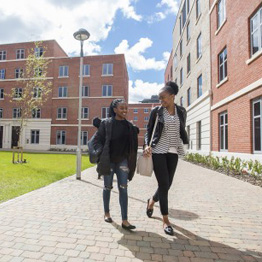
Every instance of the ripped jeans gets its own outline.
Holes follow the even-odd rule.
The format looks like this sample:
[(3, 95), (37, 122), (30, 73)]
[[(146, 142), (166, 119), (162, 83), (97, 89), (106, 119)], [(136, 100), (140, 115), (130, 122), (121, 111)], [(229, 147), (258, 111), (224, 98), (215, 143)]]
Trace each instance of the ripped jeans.
[(105, 213), (109, 213), (110, 209), (109, 208), (110, 198), (113, 182), (114, 173), (116, 173), (118, 185), (119, 195), (119, 201), (121, 209), (122, 220), (127, 220), (128, 204), (128, 195), (127, 190), (128, 174), (129, 172), (127, 160), (126, 159), (119, 163), (111, 163), (110, 170), (110, 175), (104, 175), (104, 188), (103, 193), (104, 211)]

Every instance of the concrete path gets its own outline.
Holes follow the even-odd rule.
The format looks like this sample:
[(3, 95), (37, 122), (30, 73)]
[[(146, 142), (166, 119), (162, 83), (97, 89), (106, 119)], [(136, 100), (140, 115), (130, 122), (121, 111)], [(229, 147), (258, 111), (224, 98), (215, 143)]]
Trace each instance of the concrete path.
[(108, 224), (103, 221), (102, 195), (103, 181), (98, 179), (94, 167), (83, 172), (81, 181), (76, 180), (74, 176), (68, 178), (10, 201), (0, 204), (0, 262), (9, 261), (15, 262), (44, 261), (63, 261), (67, 262), (102, 261), (133, 262), (137, 261), (194, 262), (262, 261), (262, 188), (257, 187), (233, 178), (184, 162), (180, 161), (173, 185), (170, 191), (169, 198), (170, 217), (175, 229), (174, 237), (165, 235), (162, 228), (159, 206), (155, 206), (153, 218), (149, 219), (145, 213), (147, 199), (151, 196), (156, 188), (156, 181), (154, 177), (149, 178), (136, 175), (129, 185), (129, 220), (138, 227), (133, 233), (122, 230), (116, 183), (113, 190), (111, 200), (111, 213), (114, 223)]

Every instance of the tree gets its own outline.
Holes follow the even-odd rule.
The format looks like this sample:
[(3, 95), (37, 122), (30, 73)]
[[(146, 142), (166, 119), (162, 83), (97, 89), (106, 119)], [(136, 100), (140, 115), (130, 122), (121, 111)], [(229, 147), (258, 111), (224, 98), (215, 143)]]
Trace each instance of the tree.
[(19, 128), (17, 130), (18, 134), (18, 147), (21, 147), (23, 144), (21, 140), (22, 138), (22, 134), (27, 122), (31, 118), (36, 117), (42, 105), (46, 102), (48, 98), (48, 94), (52, 91), (52, 82), (48, 80), (47, 75), (48, 65), (51, 61), (45, 58), (44, 55), (46, 51), (46, 48), (42, 46), (42, 42), (36, 42), (35, 47), (30, 49), (28, 56), (25, 63), (25, 70), (16, 71), (16, 77), (19, 78), (19, 87), (12, 88), (11, 93), (11, 103), (14, 103), (16, 107), (13, 112), (13, 117), (16, 118), (19, 124)]

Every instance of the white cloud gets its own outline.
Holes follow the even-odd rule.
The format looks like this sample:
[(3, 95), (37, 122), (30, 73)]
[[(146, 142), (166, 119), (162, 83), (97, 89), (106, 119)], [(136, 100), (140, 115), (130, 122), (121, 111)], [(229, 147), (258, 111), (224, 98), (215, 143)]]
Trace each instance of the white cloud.
[[(55, 39), (58, 41), (67, 53), (72, 53), (79, 52), (79, 42), (73, 38), (73, 33), (80, 28), (85, 28), (89, 31), (91, 35), (89, 40), (85, 42), (84, 48), (87, 54), (100, 53), (100, 47), (97, 43), (102, 40), (106, 39), (113, 25), (117, 10), (121, 10), (126, 18), (133, 19), (137, 21), (141, 21), (142, 17), (136, 14), (134, 8), (131, 4), (133, 0), (117, 0), (113, 1), (109, 0), (67, 0), (63, 1), (53, 0), (37, 0), (37, 5), (35, 0), (27, 0), (21, 1), (13, 0), (9, 0), (0, 5), (0, 19), (1, 27), (6, 29), (0, 31), (0, 43), (16, 42), (40, 40)], [(15, 25), (13, 21), (17, 21)]]
[(139, 79), (134, 82), (130, 80), (129, 81), (129, 103), (136, 103), (146, 98), (151, 98), (152, 95), (158, 95), (159, 90), (163, 87), (163, 84), (154, 83), (144, 82), (141, 80)]
[(152, 46), (153, 42), (148, 38), (140, 38), (138, 42), (130, 48), (127, 40), (122, 40), (118, 47), (115, 48), (114, 52), (118, 54), (122, 53), (125, 54), (126, 61), (128, 66), (130, 66), (134, 71), (151, 70), (149, 69), (158, 70), (162, 70), (166, 68), (166, 66), (168, 59), (166, 59), (166, 51), (164, 54), (163, 60), (158, 61), (154, 58), (147, 58), (143, 55), (146, 51), (146, 50)]

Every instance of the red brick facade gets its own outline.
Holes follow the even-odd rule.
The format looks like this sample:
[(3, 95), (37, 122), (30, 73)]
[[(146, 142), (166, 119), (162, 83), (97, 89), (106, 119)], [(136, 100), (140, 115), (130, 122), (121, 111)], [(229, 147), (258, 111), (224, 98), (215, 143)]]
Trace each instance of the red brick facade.
[[(211, 39), (211, 68), (212, 101), (211, 114), (212, 118), (211, 122), (212, 130), (212, 151), (222, 151), (220, 139), (221, 137), (220, 120), (219, 118), (221, 113), (226, 112), (228, 116), (228, 149), (223, 151), (238, 153), (253, 154), (254, 151), (253, 146), (254, 142), (253, 129), (253, 117), (252, 104), (255, 99), (262, 96), (262, 56), (261, 50), (251, 56), (251, 45), (250, 20), (262, 5), (260, 0), (255, 0), (247, 2), (243, 0), (239, 1), (225, 1), (226, 15), (225, 21), (219, 29), (218, 26), (218, 1), (210, 0), (210, 8), (214, 7), (210, 15)], [(227, 51), (227, 77), (219, 81), (219, 56), (225, 47)]]

